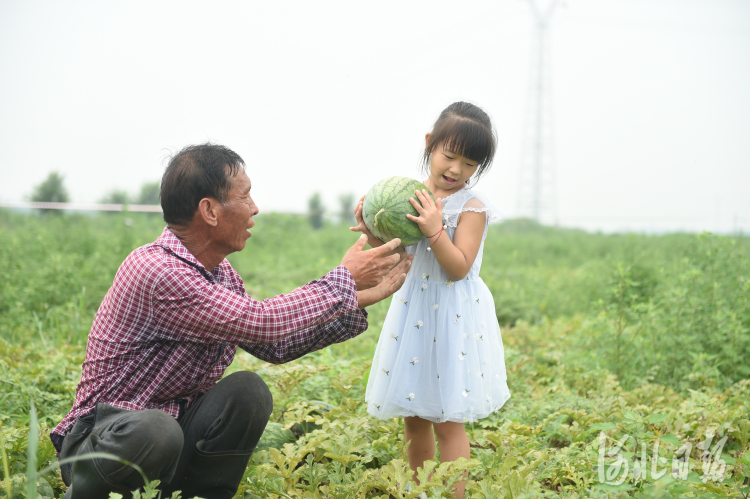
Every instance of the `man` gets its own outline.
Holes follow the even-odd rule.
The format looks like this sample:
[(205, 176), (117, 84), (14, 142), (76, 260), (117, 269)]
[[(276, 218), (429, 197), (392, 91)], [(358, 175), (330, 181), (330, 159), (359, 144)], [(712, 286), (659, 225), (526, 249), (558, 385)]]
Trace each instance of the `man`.
[[(239, 347), (273, 364), (287, 362), (331, 344), (353, 338), (368, 328), (364, 307), (389, 296), (402, 286), (411, 260), (396, 252), (398, 241), (364, 252), (365, 235), (347, 252), (338, 268), (292, 292), (262, 301), (255, 301), (246, 294), (242, 280), (224, 257), (244, 248), (258, 210), (250, 195), (251, 185), (240, 156), (223, 146), (208, 144), (186, 147), (170, 160), (161, 182), (161, 202), (167, 227), (155, 242), (134, 250), (122, 264), (96, 315), (87, 342), (86, 357), (72, 410), (50, 434), (61, 460), (94, 452), (111, 453), (139, 466), (150, 480), (160, 479), (164, 498), (177, 489), (183, 491), (182, 497), (230, 498), (235, 494), (244, 471), (272, 411), (272, 395), (263, 381), (253, 372), (237, 372), (219, 381)], [(111, 491), (126, 495), (144, 484), (137, 470), (113, 460), (92, 458), (61, 465), (63, 479), (70, 487), (64, 497), (74, 499), (106, 498)]]

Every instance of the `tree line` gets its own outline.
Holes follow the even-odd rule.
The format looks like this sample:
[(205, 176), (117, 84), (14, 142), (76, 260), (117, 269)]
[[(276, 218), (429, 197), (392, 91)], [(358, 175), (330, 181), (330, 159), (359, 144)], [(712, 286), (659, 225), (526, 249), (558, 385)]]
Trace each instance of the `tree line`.
[[(155, 205), (160, 204), (159, 192), (160, 186), (160, 181), (143, 183), (138, 194), (132, 195), (123, 190), (113, 189), (97, 201), (103, 204), (132, 204)], [(69, 193), (64, 183), (64, 176), (58, 172), (51, 172), (45, 180), (35, 186), (29, 198), (33, 202), (44, 202), (65, 203), (70, 202), (70, 198)]]
[[(134, 195), (120, 189), (113, 189), (98, 200), (103, 204), (131, 204), (154, 205), (160, 204), (159, 190), (160, 182), (156, 181), (143, 183), (139, 192)], [(64, 176), (58, 172), (51, 172), (46, 179), (34, 187), (29, 199), (34, 202), (48, 202), (63, 203), (70, 202), (69, 192), (64, 184)], [(315, 192), (308, 200), (308, 209), (307, 216), (312, 227), (318, 229), (323, 227), (327, 210), (319, 192)], [(355, 196), (351, 193), (339, 195), (339, 210), (334, 215), (341, 224), (355, 224), (354, 216)], [(54, 210), (41, 210), (45, 212)]]

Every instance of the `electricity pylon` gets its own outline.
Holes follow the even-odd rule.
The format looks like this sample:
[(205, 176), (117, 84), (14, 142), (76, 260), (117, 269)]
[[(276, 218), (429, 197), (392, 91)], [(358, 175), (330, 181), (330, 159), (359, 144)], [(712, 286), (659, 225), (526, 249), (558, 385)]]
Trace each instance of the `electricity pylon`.
[(557, 223), (556, 181), (554, 167), (554, 149), (551, 76), (551, 56), (549, 26), (551, 16), (560, 0), (550, 0), (545, 7), (540, 7), (535, 0), (529, 0), (534, 19), (534, 41), (532, 49), (527, 107), (519, 177), (518, 204), (519, 216), (531, 218), (541, 223)]

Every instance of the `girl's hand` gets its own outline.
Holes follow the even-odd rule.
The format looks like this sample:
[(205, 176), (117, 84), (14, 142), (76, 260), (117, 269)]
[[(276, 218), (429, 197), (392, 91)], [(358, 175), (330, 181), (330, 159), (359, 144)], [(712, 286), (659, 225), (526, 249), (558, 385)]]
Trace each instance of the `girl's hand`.
[(405, 215), (410, 220), (417, 223), (422, 233), (426, 236), (432, 236), (439, 232), (443, 225), (442, 218), (442, 203), (440, 198), (434, 201), (431, 196), (429, 196), (425, 190), (421, 191), (415, 191), (416, 196), (419, 200), (419, 202), (410, 197), (410, 201), (419, 214), (418, 218), (410, 214)]
[(363, 211), (363, 203), (365, 196), (363, 195), (360, 199), (354, 210), (355, 218), (358, 224), (357, 226), (348, 228), (350, 231), (361, 232), (365, 234), (368, 238), (369, 245), (373, 248), (378, 247), (384, 244), (381, 240), (377, 239), (369, 230), (364, 222), (362, 213)]

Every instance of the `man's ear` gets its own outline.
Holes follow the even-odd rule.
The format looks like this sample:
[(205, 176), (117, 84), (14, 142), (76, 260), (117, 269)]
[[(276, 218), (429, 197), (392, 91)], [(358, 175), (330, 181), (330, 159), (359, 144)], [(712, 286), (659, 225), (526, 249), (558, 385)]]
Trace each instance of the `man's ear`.
[(198, 212), (206, 224), (214, 227), (218, 225), (219, 209), (220, 203), (216, 199), (210, 198), (204, 198), (199, 201)]

